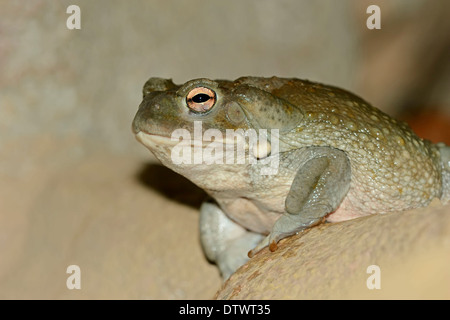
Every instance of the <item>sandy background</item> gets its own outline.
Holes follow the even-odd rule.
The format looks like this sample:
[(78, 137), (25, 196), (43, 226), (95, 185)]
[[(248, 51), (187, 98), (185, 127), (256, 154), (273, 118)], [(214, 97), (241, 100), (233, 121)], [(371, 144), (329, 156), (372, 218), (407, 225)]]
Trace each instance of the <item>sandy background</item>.
[[(408, 120), (423, 137), (450, 144), (450, 33), (450, 4), (447, 0), (341, 1), (328, 0), (312, 1), (263, 0), (231, 1), (123, 1), (101, 0), (55, 1), (45, 0), (23, 1), (0, 0), (0, 298), (71, 298), (211, 299), (222, 284), (217, 269), (206, 261), (201, 251), (198, 236), (198, 208), (205, 194), (181, 177), (160, 166), (146, 149), (135, 141), (130, 129), (132, 120), (140, 102), (142, 84), (151, 76), (171, 78), (177, 83), (200, 77), (233, 79), (244, 75), (297, 77), (335, 85), (353, 91), (389, 114)], [(371, 4), (379, 4), (382, 14), (382, 30), (366, 29), (366, 8)], [(80, 265), (82, 275), (82, 290), (66, 289), (66, 267), (72, 264)], [(73, 3), (81, 7), (81, 30), (68, 30), (66, 8)], [(438, 243), (446, 243), (448, 235), (444, 232)]]

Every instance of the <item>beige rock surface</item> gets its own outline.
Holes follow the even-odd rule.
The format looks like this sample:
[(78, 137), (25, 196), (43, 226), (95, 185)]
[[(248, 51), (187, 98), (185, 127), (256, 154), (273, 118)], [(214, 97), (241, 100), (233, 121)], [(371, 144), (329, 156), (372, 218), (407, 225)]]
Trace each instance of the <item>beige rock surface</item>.
[[(145, 163), (134, 157), (113, 155), (100, 149), (77, 159), (72, 158), (55, 165), (56, 160), (42, 154), (68, 154), (76, 152), (77, 142), (48, 138), (29, 141), (32, 148), (27, 153), (35, 160), (34, 165), (24, 172), (0, 181), (1, 202), (0, 245), (0, 299), (53, 299), (57, 298), (108, 299), (206, 299), (212, 297), (221, 282), (218, 271), (205, 260), (198, 240), (198, 206), (204, 194), (188, 181), (155, 163)], [(81, 268), (82, 290), (68, 290), (66, 286), (66, 268), (73, 263)]]
[[(266, 249), (255, 256), (251, 261), (233, 274), (215, 297), (219, 299), (450, 299), (450, 205), (379, 215), (375, 215), (339, 223), (323, 224), (308, 231), (280, 242), (279, 249), (272, 253)], [(376, 273), (367, 267), (374, 265), (379, 267), (380, 289), (368, 289), (366, 284), (369, 278)], [(371, 278), (368, 282), (376, 281)]]

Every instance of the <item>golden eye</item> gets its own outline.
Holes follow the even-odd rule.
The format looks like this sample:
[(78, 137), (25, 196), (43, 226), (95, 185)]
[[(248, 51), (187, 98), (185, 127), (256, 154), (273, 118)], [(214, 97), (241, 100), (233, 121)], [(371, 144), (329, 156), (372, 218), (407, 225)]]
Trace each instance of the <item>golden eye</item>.
[(216, 95), (213, 91), (208, 88), (204, 87), (198, 87), (191, 90), (186, 97), (186, 101), (187, 105), (192, 111), (197, 112), (205, 112), (210, 110), (214, 105), (216, 101)]

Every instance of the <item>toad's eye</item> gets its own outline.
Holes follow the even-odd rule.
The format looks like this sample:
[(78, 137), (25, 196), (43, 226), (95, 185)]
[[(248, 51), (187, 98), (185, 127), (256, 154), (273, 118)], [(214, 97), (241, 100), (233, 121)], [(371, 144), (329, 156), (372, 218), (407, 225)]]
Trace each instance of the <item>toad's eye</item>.
[(214, 105), (216, 101), (216, 94), (211, 89), (204, 87), (198, 87), (191, 90), (186, 97), (186, 101), (187, 105), (192, 111), (202, 113), (210, 110)]

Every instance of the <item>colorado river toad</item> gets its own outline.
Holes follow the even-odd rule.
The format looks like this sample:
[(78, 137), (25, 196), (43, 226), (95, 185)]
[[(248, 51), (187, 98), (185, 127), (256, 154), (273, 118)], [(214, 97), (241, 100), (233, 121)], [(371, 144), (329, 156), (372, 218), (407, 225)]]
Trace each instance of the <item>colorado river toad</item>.
[[(428, 205), (434, 197), (445, 203), (450, 201), (450, 148), (442, 144), (435, 145), (418, 137), (407, 125), (392, 118), (351, 93), (334, 87), (297, 79), (243, 77), (234, 81), (198, 79), (179, 85), (161, 78), (149, 78), (143, 89), (144, 98), (133, 121), (133, 130), (137, 137), (164, 165), (186, 177), (205, 190), (213, 198), (201, 205), (200, 224), (202, 246), (208, 258), (218, 264), (225, 279), (249, 258), (258, 251), (267, 246), (274, 251), (279, 240), (324, 221), (341, 221), (376, 213), (404, 210)], [(216, 161), (221, 149), (235, 151), (243, 140), (245, 153), (227, 160)], [(250, 144), (248, 132), (264, 133), (262, 139)], [(202, 161), (194, 156), (214, 153), (214, 161)], [(263, 171), (269, 163), (276, 164), (275, 172)], [(229, 139), (228, 132), (238, 133)], [(179, 155), (180, 150), (184, 153), (181, 162)]]

